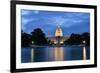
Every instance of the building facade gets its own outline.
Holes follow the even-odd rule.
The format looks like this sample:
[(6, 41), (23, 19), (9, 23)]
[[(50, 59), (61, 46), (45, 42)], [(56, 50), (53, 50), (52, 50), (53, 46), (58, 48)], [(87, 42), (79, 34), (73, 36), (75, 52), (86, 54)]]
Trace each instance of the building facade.
[(47, 39), (51, 41), (52, 43), (56, 45), (60, 45), (64, 44), (64, 41), (68, 40), (69, 37), (65, 37), (63, 34), (63, 30), (61, 29), (60, 25), (58, 25), (55, 32), (55, 36), (53, 37), (48, 37)]

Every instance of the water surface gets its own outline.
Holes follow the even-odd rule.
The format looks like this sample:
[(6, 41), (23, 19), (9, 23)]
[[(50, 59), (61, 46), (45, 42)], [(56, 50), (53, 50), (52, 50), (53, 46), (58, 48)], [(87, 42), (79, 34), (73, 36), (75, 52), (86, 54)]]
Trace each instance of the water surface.
[(36, 47), (32, 48), (30, 47), (22, 48), (21, 51), (21, 61), (22, 63), (35, 62), (41, 62), (56, 61), (65, 61), (80, 60), (85, 60), (90, 59), (90, 47), (78, 46), (67, 46), (65, 47)]

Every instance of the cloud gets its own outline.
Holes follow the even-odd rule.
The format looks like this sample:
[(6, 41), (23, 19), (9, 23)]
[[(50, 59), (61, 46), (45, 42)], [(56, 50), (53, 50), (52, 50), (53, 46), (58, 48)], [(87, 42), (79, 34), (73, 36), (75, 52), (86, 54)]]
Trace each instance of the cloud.
[(74, 25), (78, 25), (86, 20), (83, 20), (85, 19), (74, 17), (76, 16), (70, 17), (58, 16), (52, 16), (52, 17), (47, 19), (46, 17), (47, 21), (47, 24), (51, 24), (55, 25), (53, 24), (57, 25), (61, 25), (66, 27), (70, 27)]
[(29, 10), (23, 10), (22, 8), (21, 13), (23, 15), (27, 15), (31, 13), (31, 11)]
[[(33, 29), (38, 28), (42, 28), (43, 31), (48, 35), (49, 35), (53, 34), (55, 30), (57, 25), (61, 25), (61, 27), (65, 29), (68, 28), (66, 29), (70, 28), (70, 31), (70, 32), (74, 29), (71, 29), (72, 28), (76, 27), (80, 27), (84, 25), (85, 28), (86, 26), (89, 22), (90, 17), (89, 13), (84, 13), (80, 12), (82, 13), (74, 12), (57, 12), (45, 11), (31, 10), (22, 10), (21, 17), (22, 15), (22, 29), (26, 32), (30, 33)], [(88, 29), (87, 27), (86, 29)]]
[(38, 14), (39, 12), (40, 11), (36, 10), (32, 12), (35, 14)]
[(29, 25), (33, 25), (32, 22), (34, 22), (38, 20), (39, 19), (33, 18), (26, 18), (22, 17), (22, 22), (21, 20), (22, 26), (23, 31), (24, 30), (28, 27), (25, 27), (30, 24), (28, 23), (32, 23)]

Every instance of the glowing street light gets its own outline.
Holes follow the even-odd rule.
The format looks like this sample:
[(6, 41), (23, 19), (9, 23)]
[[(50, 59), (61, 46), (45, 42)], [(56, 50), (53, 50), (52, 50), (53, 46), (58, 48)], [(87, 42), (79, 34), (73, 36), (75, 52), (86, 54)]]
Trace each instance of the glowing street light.
[(34, 44), (34, 41), (32, 41), (32, 44)]
[(84, 45), (86, 42), (84, 39), (83, 41), (82, 41)]

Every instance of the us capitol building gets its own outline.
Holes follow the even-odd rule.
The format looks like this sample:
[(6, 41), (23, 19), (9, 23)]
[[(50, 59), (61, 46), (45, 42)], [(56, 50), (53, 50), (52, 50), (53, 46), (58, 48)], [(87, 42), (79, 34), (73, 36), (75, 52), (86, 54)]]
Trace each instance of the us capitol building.
[(61, 25), (57, 25), (56, 31), (55, 32), (55, 36), (53, 37), (48, 37), (47, 39), (51, 41), (53, 43), (51, 44), (60, 45), (64, 44), (64, 41), (68, 40), (69, 37), (65, 36), (63, 36), (63, 31), (60, 26)]

